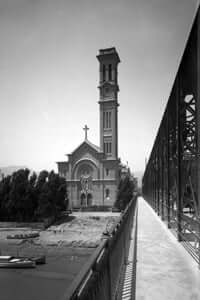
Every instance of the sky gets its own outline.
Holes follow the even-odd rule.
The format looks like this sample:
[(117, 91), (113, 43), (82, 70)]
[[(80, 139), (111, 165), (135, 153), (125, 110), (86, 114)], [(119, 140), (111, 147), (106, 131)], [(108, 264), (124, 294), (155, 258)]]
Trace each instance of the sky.
[(54, 0), (0, 0), (0, 37), (1, 41), (0, 56), (0, 167), (15, 165), (22, 165), (39, 172), (41, 169), (57, 170), (56, 161), (67, 161), (65, 154), (71, 153), (84, 139), (84, 133), (83, 128), (86, 123), (89, 128), (88, 139), (93, 143), (99, 146), (99, 91), (97, 87), (99, 78), (99, 66), (96, 57), (100, 48), (116, 47), (121, 60), (119, 67), (119, 101), (120, 105), (118, 114), (119, 122), (119, 155), (123, 163), (127, 162), (133, 172), (144, 171), (145, 161), (149, 157), (153, 144), (171, 89), (192, 23), (197, 9), (198, 0)]

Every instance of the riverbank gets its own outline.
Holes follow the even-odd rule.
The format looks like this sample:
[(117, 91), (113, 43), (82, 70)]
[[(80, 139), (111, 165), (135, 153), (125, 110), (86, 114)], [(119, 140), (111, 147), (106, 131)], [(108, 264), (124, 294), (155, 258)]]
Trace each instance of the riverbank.
[(18, 255), (22, 256), (27, 255), (45, 254), (47, 263), (44, 265), (38, 266), (34, 269), (20, 270), (12, 270), (0, 269), (0, 284), (1, 294), (4, 300), (16, 299), (17, 300), (41, 300), (46, 299), (48, 300), (59, 299), (73, 280), (87, 260), (101, 241), (102, 234), (110, 229), (119, 219), (120, 213), (115, 213), (84, 212), (82, 213), (75, 213), (68, 216), (66, 215), (55, 224), (44, 230), (39, 230), (39, 237), (27, 239), (7, 239), (7, 235), (23, 233), (27, 231), (31, 232), (30, 228), (24, 228), (18, 231), (11, 228), (7, 231), (1, 229), (0, 236), (0, 249), (2, 254), (11, 255)]

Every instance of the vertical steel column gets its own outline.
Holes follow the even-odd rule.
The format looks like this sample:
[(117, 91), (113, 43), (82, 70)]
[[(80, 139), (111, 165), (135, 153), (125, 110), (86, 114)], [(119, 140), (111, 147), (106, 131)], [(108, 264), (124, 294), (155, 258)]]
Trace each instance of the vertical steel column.
[[(198, 213), (199, 217), (200, 215), (200, 10), (198, 10), (197, 21), (197, 50), (196, 48), (197, 54), (197, 86), (196, 105), (196, 135), (197, 143), (196, 148), (197, 146), (196, 162), (197, 170), (196, 174), (197, 178), (197, 193)], [(200, 240), (199, 242), (199, 268), (200, 266)], [(199, 231), (200, 233), (200, 229), (199, 227)]]
[[(154, 198), (154, 207), (153, 205), (155, 212), (156, 210), (156, 206), (157, 192), (156, 188), (157, 184), (156, 177), (156, 166), (155, 153), (154, 153), (151, 159), (151, 162), (149, 160), (149, 165), (151, 164), (151, 168), (153, 168), (153, 172), (154, 184), (153, 188)], [(153, 162), (153, 167), (152, 165)]]
[(160, 159), (158, 149), (158, 145), (156, 145), (156, 152), (157, 168), (156, 172), (157, 182), (156, 186), (157, 188), (157, 214), (160, 215)]
[(155, 154), (153, 159), (154, 161), (153, 171), (154, 173), (154, 209), (157, 213), (157, 186), (156, 171), (156, 165)]
[(170, 219), (170, 134), (169, 117), (169, 110), (168, 108), (167, 115), (167, 134), (167, 220), (168, 228), (171, 228)]
[(161, 217), (163, 221), (165, 219), (164, 214), (164, 201), (165, 197), (164, 188), (164, 180), (165, 172), (164, 155), (164, 149), (165, 145), (164, 142), (164, 138), (161, 133), (160, 141), (161, 145), (161, 154), (160, 152), (161, 160)]
[(176, 111), (177, 133), (177, 220), (178, 224), (177, 225), (177, 235), (178, 241), (181, 241), (181, 234), (182, 228), (181, 224), (182, 220), (181, 221), (182, 207), (182, 180), (181, 176), (182, 154), (181, 135), (182, 134), (181, 129), (181, 100), (182, 96), (181, 93), (180, 74), (177, 75), (176, 88)]

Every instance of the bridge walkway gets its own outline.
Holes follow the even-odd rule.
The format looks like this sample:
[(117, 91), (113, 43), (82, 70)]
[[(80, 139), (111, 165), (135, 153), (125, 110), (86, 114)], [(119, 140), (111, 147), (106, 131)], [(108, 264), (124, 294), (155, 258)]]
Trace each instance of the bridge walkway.
[(137, 267), (136, 278), (136, 300), (174, 300), (178, 299), (185, 300), (200, 300), (200, 271), (197, 264), (182, 246), (178, 242), (172, 233), (168, 230), (166, 226), (159, 218), (143, 198), (139, 198), (138, 225)]

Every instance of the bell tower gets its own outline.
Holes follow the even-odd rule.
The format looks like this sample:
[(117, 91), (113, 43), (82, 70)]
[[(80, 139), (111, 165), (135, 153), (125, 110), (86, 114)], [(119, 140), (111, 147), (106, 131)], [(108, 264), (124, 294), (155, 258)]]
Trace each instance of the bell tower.
[(110, 48), (99, 50), (99, 54), (97, 58), (100, 64), (100, 75), (99, 84), (100, 98), (99, 102), (100, 112), (100, 146), (101, 150), (105, 153), (107, 161), (108, 159), (114, 160), (118, 159), (118, 105), (118, 94), (119, 90), (118, 83), (118, 70), (117, 70), (120, 59), (117, 52), (114, 47)]

